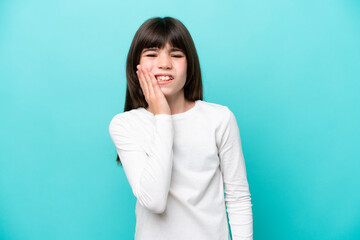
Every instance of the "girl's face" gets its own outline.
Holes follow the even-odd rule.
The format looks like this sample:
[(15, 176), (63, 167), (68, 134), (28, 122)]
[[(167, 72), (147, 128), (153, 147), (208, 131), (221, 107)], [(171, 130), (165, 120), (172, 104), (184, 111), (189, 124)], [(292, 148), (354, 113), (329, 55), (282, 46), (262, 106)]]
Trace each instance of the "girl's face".
[(144, 68), (149, 72), (153, 73), (156, 77), (157, 74), (172, 74), (173, 80), (165, 84), (159, 84), (160, 87), (165, 96), (172, 96), (177, 97), (184, 92), (183, 88), (185, 84), (186, 80), (187, 66), (187, 61), (186, 57), (184, 53), (181, 49), (176, 48), (172, 48), (168, 42), (163, 49), (155, 48), (145, 48), (142, 52), (140, 58), (140, 65)]

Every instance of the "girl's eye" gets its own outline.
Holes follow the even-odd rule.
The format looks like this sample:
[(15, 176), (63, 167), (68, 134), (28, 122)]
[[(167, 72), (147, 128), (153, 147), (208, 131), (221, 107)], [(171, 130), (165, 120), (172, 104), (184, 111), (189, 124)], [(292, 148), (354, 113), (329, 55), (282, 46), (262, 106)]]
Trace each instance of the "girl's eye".
[[(149, 57), (154, 57), (157, 55), (153, 54), (149, 54), (145, 56)], [(181, 55), (173, 55), (173, 57), (180, 58), (184, 56)]]

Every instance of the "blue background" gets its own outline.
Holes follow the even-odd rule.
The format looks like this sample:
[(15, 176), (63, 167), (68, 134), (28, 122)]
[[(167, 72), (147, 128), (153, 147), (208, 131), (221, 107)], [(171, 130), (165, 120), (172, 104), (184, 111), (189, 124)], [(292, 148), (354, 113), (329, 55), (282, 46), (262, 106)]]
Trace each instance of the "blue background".
[(254, 223), (254, 239), (360, 239), (360, 103), (360, 2), (355, 0), (305, 1), (183, 1), (92, 1), (78, 0), (54, 1), (36, 0), (30, 1), (2, 0), (0, 4), (0, 128), (0, 239), (133, 239), (135, 228), (135, 200), (122, 168), (116, 166), (116, 151), (108, 132), (108, 125), (115, 114), (122, 112), (125, 100), (125, 61), (130, 44), (137, 29), (147, 19), (154, 16), (171, 16), (180, 19), (190, 31), (198, 51), (203, 74), (204, 100), (228, 106), (236, 116), (240, 131), (253, 205)]

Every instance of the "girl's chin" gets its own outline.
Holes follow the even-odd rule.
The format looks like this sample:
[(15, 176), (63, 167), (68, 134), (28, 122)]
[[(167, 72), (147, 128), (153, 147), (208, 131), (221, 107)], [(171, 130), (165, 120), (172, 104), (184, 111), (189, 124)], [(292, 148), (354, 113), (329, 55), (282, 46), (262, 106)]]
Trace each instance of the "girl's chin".
[(162, 92), (165, 96), (170, 96), (171, 94), (171, 92), (165, 88), (160, 87), (160, 88)]

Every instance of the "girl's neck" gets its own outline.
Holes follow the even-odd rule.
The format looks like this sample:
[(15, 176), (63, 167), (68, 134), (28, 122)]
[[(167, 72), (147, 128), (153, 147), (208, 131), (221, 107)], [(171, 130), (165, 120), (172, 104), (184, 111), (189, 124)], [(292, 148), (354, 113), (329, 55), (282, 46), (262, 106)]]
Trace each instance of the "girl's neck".
[[(195, 101), (190, 101), (184, 98), (180, 99), (178, 99), (174, 101), (172, 101), (168, 99), (167, 100), (171, 111), (171, 115), (185, 112), (191, 109), (195, 105)], [(152, 109), (149, 106), (145, 109), (153, 113)]]

